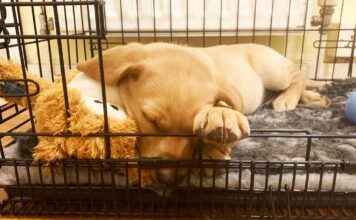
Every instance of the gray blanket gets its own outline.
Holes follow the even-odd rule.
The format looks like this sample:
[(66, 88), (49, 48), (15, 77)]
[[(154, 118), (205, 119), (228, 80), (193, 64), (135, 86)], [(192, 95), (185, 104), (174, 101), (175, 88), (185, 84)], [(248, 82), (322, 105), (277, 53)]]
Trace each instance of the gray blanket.
[[(251, 128), (262, 129), (300, 129), (307, 130), (315, 134), (356, 134), (356, 126), (351, 124), (346, 118), (344, 110), (347, 99), (351, 92), (356, 91), (356, 79), (349, 79), (344, 81), (334, 82), (321, 88), (319, 92), (329, 97), (332, 101), (331, 107), (325, 109), (301, 104), (294, 110), (282, 113), (273, 111), (270, 104), (263, 106), (256, 112), (252, 115), (248, 117), (250, 122)], [(242, 141), (233, 151), (233, 157), (242, 160), (265, 160), (276, 161), (297, 160), (305, 157), (307, 139), (281, 138), (249, 138)], [(356, 160), (356, 139), (313, 139), (310, 160), (319, 161), (327, 161)]]
[[(346, 118), (344, 110), (346, 102), (350, 94), (356, 90), (356, 79), (349, 79), (342, 81), (334, 82), (319, 89), (319, 92), (329, 97), (332, 101), (331, 107), (325, 109), (301, 104), (294, 110), (282, 113), (273, 111), (271, 103), (268, 103), (260, 108), (252, 115), (248, 116), (250, 124), (252, 129), (298, 129), (307, 130), (315, 134), (329, 134), (333, 135), (352, 134), (356, 135), (356, 125), (352, 125)], [(247, 138), (240, 142), (234, 149), (232, 153), (232, 158), (237, 160), (272, 161), (305, 161), (307, 139), (303, 138)], [(343, 160), (348, 161), (356, 161), (356, 139), (349, 139), (331, 138), (321, 139), (313, 138), (310, 156), (310, 161), (338, 162)], [(295, 188), (303, 191), (307, 185), (308, 190), (315, 190), (319, 189), (319, 183), (322, 182), (321, 189), (326, 190), (331, 190), (334, 178), (334, 171), (325, 171), (321, 177), (320, 171), (311, 171), (307, 176), (306, 171), (298, 171), (295, 180)], [(339, 172), (337, 173), (335, 191), (356, 191), (356, 184), (349, 184), (356, 183), (356, 174)], [(240, 176), (241, 176), (241, 188), (250, 188), (251, 172), (249, 169), (243, 169), (241, 175), (235, 170), (229, 173), (229, 187), (238, 187)], [(293, 175), (292, 171), (284, 171), (281, 178), (279, 171), (271, 171), (268, 180), (268, 185), (275, 187), (284, 186), (285, 184), (292, 185)], [(256, 174), (254, 177), (254, 188), (264, 189), (266, 180), (266, 174), (265, 170), (256, 170)], [(226, 181), (226, 174), (222, 174), (215, 182), (215, 187), (225, 187)], [(203, 185), (208, 187), (213, 185), (211, 178), (203, 178)], [(197, 187), (200, 183), (200, 178), (194, 175), (193, 180)]]

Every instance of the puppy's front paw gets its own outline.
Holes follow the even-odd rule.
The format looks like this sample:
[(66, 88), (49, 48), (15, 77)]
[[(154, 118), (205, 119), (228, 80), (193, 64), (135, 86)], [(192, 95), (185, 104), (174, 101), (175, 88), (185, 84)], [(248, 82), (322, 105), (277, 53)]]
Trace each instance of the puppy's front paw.
[(1, 188), (0, 189), (0, 204), (4, 203), (2, 202), (8, 199), (8, 196), (5, 190)]
[(204, 142), (213, 144), (222, 145), (231, 145), (235, 143), (239, 140), (249, 135), (250, 131), (249, 124), (247, 118), (241, 113), (237, 111), (227, 108), (223, 107), (212, 107), (205, 109), (198, 113), (194, 120), (194, 132), (202, 137)]

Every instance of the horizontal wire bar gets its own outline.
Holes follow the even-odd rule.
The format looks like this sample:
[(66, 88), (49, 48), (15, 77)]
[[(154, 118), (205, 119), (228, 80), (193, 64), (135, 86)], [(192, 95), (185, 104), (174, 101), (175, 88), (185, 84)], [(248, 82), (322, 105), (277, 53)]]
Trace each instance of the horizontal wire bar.
[[(106, 136), (115, 137), (126, 137), (124, 136), (131, 137), (199, 137), (198, 135), (191, 133), (100, 133), (85, 135), (74, 133), (70, 133), (54, 134), (46, 132), (31, 133), (31, 132), (25, 133), (27, 132), (16, 132), (12, 133), (8, 132), (0, 132), (0, 136), (38, 136), (61, 137), (102, 137)], [(345, 138), (343, 139), (352, 138), (356, 138), (356, 135), (332, 134), (252, 134), (247, 137), (264, 137), (269, 138), (269, 137), (298, 138)], [(274, 132), (280, 132), (279, 130)], [(273, 130), (269, 132), (273, 132)]]
[(91, 5), (99, 5), (105, 3), (102, 1), (74, 1), (68, 2), (70, 1), (57, 2), (53, 2), (44, 1), (40, 2), (2, 2), (0, 3), (0, 7), (3, 6), (58, 6), (77, 5), (84, 5), (82, 6)]

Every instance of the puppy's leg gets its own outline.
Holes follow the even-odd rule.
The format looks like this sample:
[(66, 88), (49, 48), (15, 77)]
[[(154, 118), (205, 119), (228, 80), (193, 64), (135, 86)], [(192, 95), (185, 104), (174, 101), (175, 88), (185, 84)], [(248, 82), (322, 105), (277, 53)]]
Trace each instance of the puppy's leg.
[(6, 192), (3, 188), (0, 188), (0, 204), (3, 204), (1, 203), (8, 199), (8, 196)]
[(250, 58), (250, 62), (256, 72), (261, 78), (263, 82), (265, 89), (272, 91), (280, 92), (280, 95), (274, 100), (273, 105), (274, 110), (280, 112), (294, 109), (298, 104), (301, 98), (302, 94), (305, 89), (306, 85), (314, 87), (320, 85), (320, 84), (310, 80), (306, 80), (306, 75), (302, 72), (289, 60), (270, 48), (262, 46), (257, 46), (255, 50), (251, 50)]
[(324, 96), (323, 96), (317, 92), (306, 90), (304, 91), (303, 92), (301, 98), (301, 103), (307, 104), (314, 105), (321, 107), (329, 107), (331, 103), (331, 101), (328, 97)]
[(302, 72), (298, 71), (294, 74), (294, 76), (290, 84), (273, 102), (273, 107), (275, 111), (279, 112), (291, 110), (295, 109), (299, 102), (301, 98), (302, 94), (305, 89), (305, 76)]
[[(193, 131), (197, 134), (201, 136), (203, 142), (202, 151), (202, 159), (208, 159), (229, 160), (231, 150), (237, 143), (241, 139), (249, 135), (250, 131), (249, 123), (246, 117), (241, 113), (232, 109), (224, 107), (209, 107), (205, 108), (198, 113), (194, 120), (194, 124)], [(196, 169), (192, 172), (198, 173), (202, 173), (208, 176), (213, 176), (214, 170), (216, 174), (221, 173), (221, 170), (215, 170), (208, 168), (202, 170)], [(197, 157), (200, 155), (194, 155)]]
[(306, 89), (314, 89), (319, 88), (328, 84), (330, 83), (320, 81), (310, 80), (312, 79), (307, 79), (306, 82)]
[(247, 136), (250, 132), (249, 124), (247, 118), (241, 113), (232, 109), (223, 107), (207, 107), (198, 113), (194, 120), (194, 125), (193, 130), (196, 134), (200, 135), (205, 143), (215, 145), (222, 149), (216, 149), (221, 153), (215, 155), (223, 155), (213, 159), (224, 159), (229, 154), (231, 146), (233, 146), (241, 139)]

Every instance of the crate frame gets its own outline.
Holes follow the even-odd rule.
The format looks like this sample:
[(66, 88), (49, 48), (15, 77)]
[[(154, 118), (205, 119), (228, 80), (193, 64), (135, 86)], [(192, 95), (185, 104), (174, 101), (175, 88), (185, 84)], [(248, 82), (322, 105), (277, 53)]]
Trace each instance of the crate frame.
[[(109, 215), (147, 218), (151, 217), (202, 218), (207, 216), (219, 219), (224, 218), (249, 219), (253, 218), (268, 219), (352, 219), (356, 214), (356, 192), (339, 192), (334, 190), (338, 173), (347, 172), (355, 173), (356, 161), (327, 162), (317, 161), (310, 161), (310, 152), (314, 139), (324, 138), (329, 139), (341, 138), (356, 139), (356, 135), (316, 134), (307, 130), (261, 129), (252, 130), (251, 138), (263, 137), (302, 138), (307, 140), (305, 158), (305, 162), (240, 161), (236, 160), (226, 161), (197, 159), (191, 160), (168, 160), (153, 158), (142, 158), (135, 160), (124, 160), (110, 159), (110, 136), (159, 136), (192, 137), (196, 135), (177, 133), (168, 134), (120, 133), (109, 133), (108, 128), (107, 106), (103, 104), (104, 116), (104, 133), (88, 135), (104, 137), (106, 142), (106, 160), (80, 160), (70, 159), (49, 164), (53, 183), (44, 183), (41, 176), (40, 184), (20, 183), (18, 169), (25, 169), (27, 177), (31, 180), (30, 168), (39, 168), (45, 163), (40, 161), (35, 162), (30, 159), (6, 158), (3, 149), (15, 142), (11, 142), (3, 146), (0, 141), (0, 168), (11, 167), (15, 170), (16, 184), (3, 186), (9, 194), (9, 199), (0, 205), (0, 215)], [(89, 56), (85, 51), (85, 59), (92, 57), (97, 53), (100, 63), (102, 94), (104, 104), (106, 99), (102, 59), (102, 52), (110, 43), (108, 36), (119, 33), (121, 40), (118, 44), (126, 44), (125, 30), (110, 32), (106, 31), (104, 2), (95, 0), (81, 1), (54, 1), (0, 2), (1, 20), (0, 25), (3, 29), (14, 28), (17, 34), (0, 34), (0, 39), (4, 39), (4, 43), (0, 44), (1, 49), (6, 50), (7, 58), (11, 58), (10, 48), (18, 48), (26, 89), (29, 83), (37, 83), (26, 78), (27, 61), (26, 46), (34, 44), (37, 48), (37, 59), (41, 62), (41, 56), (38, 48), (40, 43), (47, 42), (56, 41), (58, 49), (60, 73), (67, 110), (69, 108), (67, 93), (63, 42), (74, 40), (78, 51), (79, 41), (89, 42)], [(160, 190), (165, 194), (170, 192), (160, 185), (155, 188), (148, 189), (141, 187), (140, 180), (137, 186), (128, 185), (128, 169), (137, 168), (139, 177), (143, 169), (155, 169), (168, 167), (184, 167), (200, 169), (210, 168), (214, 170), (212, 187), (202, 187), (203, 177), (200, 177), (200, 187), (191, 187), (188, 180), (188, 187), (173, 186), (173, 193), (169, 196), (158, 196), (153, 190)], [(322, 177), (317, 190), (308, 190), (307, 183), (305, 189), (297, 189), (293, 186), (283, 185), (281, 178), (276, 189), (266, 183), (264, 189), (255, 189), (253, 183), (256, 169), (265, 170), (268, 174), (272, 169), (281, 176), (285, 170), (293, 170), (293, 179), (299, 169), (307, 170), (306, 179), (312, 171), (317, 171), (321, 176), (328, 171), (334, 174), (332, 187), (326, 191), (321, 188)], [(55, 184), (54, 169), (68, 167), (73, 167), (78, 177), (79, 167), (87, 169), (97, 167), (110, 171), (112, 176), (114, 170), (120, 168), (125, 170), (126, 186), (117, 186), (114, 180), (111, 184), (92, 185), (90, 175), (88, 170), (88, 184)], [(11, 136), (78, 136), (78, 134), (61, 134), (39, 133), (35, 131), (34, 119), (31, 107), (24, 109), (14, 104), (5, 104), (0, 107), (0, 124), (4, 124), (10, 120), (28, 111), (29, 117), (5, 132), (0, 132), (0, 139)], [(80, 6), (83, 10), (93, 6), (96, 23), (94, 32), (89, 23), (88, 30), (76, 31), (73, 35), (62, 34), (59, 21), (58, 8)], [(32, 20), (36, 21), (34, 7), (44, 7), (47, 22), (47, 7), (52, 8), (54, 13), (56, 35), (38, 35), (35, 24), (35, 34), (23, 34), (20, 7), (30, 7), (32, 11)], [(240, 170), (247, 169), (251, 171), (251, 185), (247, 188), (241, 188), (241, 176), (239, 187), (229, 188), (227, 173), (225, 179), (226, 183), (224, 188), (216, 188), (215, 183), (216, 169), (225, 169), (226, 173), (232, 169)], [(337, 31), (349, 29), (330, 29), (322, 25), (318, 28), (293, 30), (288, 27), (284, 30), (258, 30), (254, 28), (250, 31), (254, 43), (257, 32), (269, 32), (269, 46), (271, 46), (272, 33), (276, 31), (286, 32), (286, 45), (288, 45), (288, 34), (294, 31), (303, 31), (303, 41), (300, 68), (303, 61), (304, 37), (307, 32), (319, 32), (320, 38), (313, 46), (318, 49), (317, 63), (319, 62), (320, 50), (324, 48), (317, 44), (322, 41), (322, 31)], [(224, 33), (235, 32), (235, 40), (238, 44), (241, 30), (224, 30), (219, 27), (217, 38), (220, 45), (224, 40)], [(157, 41), (160, 33), (154, 29), (146, 33), (138, 28), (135, 33), (139, 42), (143, 39), (142, 34), (153, 34), (153, 41)], [(350, 59), (348, 76), (352, 78), (355, 43), (354, 37)], [(14, 22), (6, 23), (3, 8), (12, 9)], [(30, 124), (33, 132), (16, 132), (25, 124)], [(209, 33), (204, 26), (201, 32), (204, 47)], [(334, 71), (331, 78), (323, 79), (318, 77), (318, 65), (317, 65), (314, 79), (330, 81), (334, 80)], [(169, 41), (173, 41), (175, 32), (170, 28), (167, 32)], [(185, 38), (188, 45), (190, 40), (188, 25)], [(341, 20), (345, 0), (342, 0)], [(15, 40), (16, 44), (9, 44), (9, 40)], [(27, 101), (32, 94), (26, 93)], [(50, 79), (54, 79), (53, 68)], [(333, 63), (335, 70), (336, 58)], [(69, 57), (69, 67), (71, 62)]]

